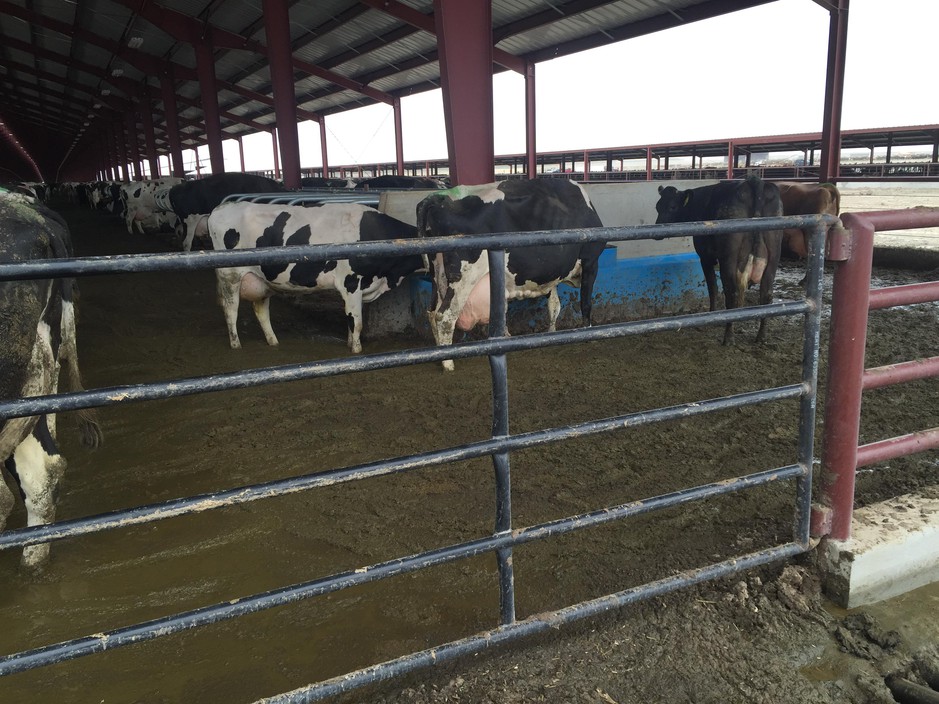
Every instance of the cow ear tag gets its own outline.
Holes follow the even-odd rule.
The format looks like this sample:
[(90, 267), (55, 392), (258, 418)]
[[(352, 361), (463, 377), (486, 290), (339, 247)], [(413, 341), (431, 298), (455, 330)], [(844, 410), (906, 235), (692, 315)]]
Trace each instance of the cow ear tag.
[(690, 201), (692, 196), (691, 192), (687, 192), (682, 205), (687, 206)]

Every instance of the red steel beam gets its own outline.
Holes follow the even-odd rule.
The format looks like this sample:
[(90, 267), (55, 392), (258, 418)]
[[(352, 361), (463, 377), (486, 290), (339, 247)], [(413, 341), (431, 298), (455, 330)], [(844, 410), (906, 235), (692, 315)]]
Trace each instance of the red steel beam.
[(862, 379), (863, 390), (875, 389), (906, 382), (939, 376), (939, 357), (931, 357), (878, 367), (865, 370)]
[[(939, 281), (935, 281), (891, 287), (880, 288), (872, 290), (870, 294), (869, 310), (877, 310), (906, 305), (931, 302), (939, 300)], [(935, 215), (939, 217), (939, 208), (933, 208)]]
[(454, 185), (489, 183), (494, 180), (494, 141), (492, 75), (491, 7), (489, 0), (434, 0), (434, 15), (437, 29), (439, 58), (451, 177)]
[(285, 0), (263, 0), (265, 34), (269, 45), (268, 54), (282, 164), (284, 185), (289, 189), (300, 189), (300, 167), (299, 144), (296, 115), (297, 105), (293, 72), (291, 64), (291, 51), (289, 9)]
[(841, 120), (848, 25), (848, 10), (849, 0), (837, 0), (837, 8), (831, 9), (830, 15), (828, 58), (820, 160), (819, 179), (821, 183), (837, 183), (840, 174)]
[(861, 467), (876, 463), (908, 455), (939, 448), (939, 427), (864, 445), (858, 448), (857, 455), (857, 467)]

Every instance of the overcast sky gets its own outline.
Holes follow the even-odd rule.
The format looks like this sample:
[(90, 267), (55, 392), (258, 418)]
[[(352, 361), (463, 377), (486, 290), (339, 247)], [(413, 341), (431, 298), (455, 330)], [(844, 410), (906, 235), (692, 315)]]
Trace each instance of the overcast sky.
[[(829, 24), (829, 13), (812, 0), (780, 1), (536, 65), (537, 117), (536, 149), (546, 151), (821, 131)], [(939, 92), (934, 88), (939, 61), (933, 44), (939, 24), (939, 0), (851, 0), (842, 124), (843, 129), (890, 127), (939, 123)], [(329, 166), (395, 161), (392, 108), (382, 104), (326, 117)], [(404, 160), (447, 158), (441, 95), (439, 90), (402, 99)], [(495, 153), (524, 153), (524, 79), (507, 71), (494, 77)], [(273, 169), (272, 141), (268, 133), (244, 138), (247, 170)], [(300, 124), (301, 167), (321, 166), (319, 125), (308, 122)], [(237, 142), (225, 142), (226, 169), (240, 170)], [(207, 149), (199, 153), (207, 165)]]

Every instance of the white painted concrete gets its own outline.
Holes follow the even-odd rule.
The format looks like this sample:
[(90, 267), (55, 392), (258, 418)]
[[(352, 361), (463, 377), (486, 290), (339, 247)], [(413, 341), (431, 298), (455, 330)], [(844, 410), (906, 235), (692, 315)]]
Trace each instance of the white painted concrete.
[(854, 511), (851, 539), (844, 541), (826, 540), (821, 548), (826, 577), (826, 590), (833, 601), (846, 608), (853, 608), (887, 599), (939, 580), (939, 493), (909, 494)]

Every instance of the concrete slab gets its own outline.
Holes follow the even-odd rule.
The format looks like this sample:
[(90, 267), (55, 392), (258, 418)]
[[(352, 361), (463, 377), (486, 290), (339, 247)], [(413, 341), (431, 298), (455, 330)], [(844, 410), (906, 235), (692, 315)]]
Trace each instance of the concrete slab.
[(939, 582), (939, 495), (908, 494), (854, 511), (851, 539), (845, 541), (825, 540), (821, 549), (826, 575), (826, 592), (834, 602), (845, 608), (853, 608), (890, 598), (934, 582)]

